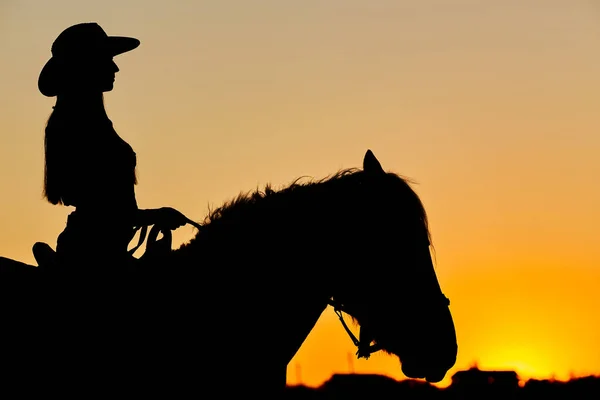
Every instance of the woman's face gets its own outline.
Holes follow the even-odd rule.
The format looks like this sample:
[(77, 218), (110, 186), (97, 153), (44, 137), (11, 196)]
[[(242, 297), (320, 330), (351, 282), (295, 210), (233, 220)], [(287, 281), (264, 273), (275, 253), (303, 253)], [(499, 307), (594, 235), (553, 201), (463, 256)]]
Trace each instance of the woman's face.
[(120, 70), (119, 69), (112, 57), (110, 58), (101, 58), (91, 64), (88, 79), (90, 85), (90, 89), (105, 92), (113, 90), (116, 72)]
[(112, 57), (96, 57), (89, 58), (73, 64), (70, 71), (67, 74), (66, 79), (70, 82), (67, 85), (71, 90), (79, 92), (85, 91), (88, 92), (107, 92), (113, 89), (116, 73), (119, 69)]

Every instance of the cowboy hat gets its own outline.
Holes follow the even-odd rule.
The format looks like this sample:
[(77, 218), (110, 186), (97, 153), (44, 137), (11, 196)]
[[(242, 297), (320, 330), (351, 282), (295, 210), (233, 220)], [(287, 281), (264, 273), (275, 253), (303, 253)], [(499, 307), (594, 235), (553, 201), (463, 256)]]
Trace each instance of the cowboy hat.
[(41, 93), (49, 98), (57, 95), (60, 89), (59, 78), (64, 66), (75, 60), (80, 60), (93, 57), (103, 56), (112, 57), (132, 50), (138, 47), (141, 42), (137, 39), (129, 37), (115, 36), (108, 36), (102, 28), (96, 23), (91, 22), (74, 25), (64, 30), (55, 40), (51, 47), (52, 56), (45, 64), (40, 73), (38, 81), (38, 87)]

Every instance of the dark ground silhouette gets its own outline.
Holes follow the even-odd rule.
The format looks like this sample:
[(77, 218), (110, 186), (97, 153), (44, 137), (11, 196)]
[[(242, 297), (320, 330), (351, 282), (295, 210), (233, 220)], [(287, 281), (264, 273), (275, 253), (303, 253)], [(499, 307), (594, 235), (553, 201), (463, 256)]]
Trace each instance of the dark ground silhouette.
[(531, 379), (520, 385), (518, 375), (513, 371), (483, 371), (476, 368), (455, 373), (450, 386), (442, 389), (425, 382), (417, 380), (408, 380), (398, 381), (382, 375), (356, 374), (340, 374), (334, 375), (326, 382), (318, 388), (312, 388), (300, 385), (296, 386), (287, 386), (284, 399), (291, 400), (336, 399), (418, 399), (422, 400), (429, 399), (471, 399), (475, 400), (496, 399), (567, 399), (572, 400), (600, 398), (600, 376), (593, 376), (574, 378), (568, 381), (537, 380)]

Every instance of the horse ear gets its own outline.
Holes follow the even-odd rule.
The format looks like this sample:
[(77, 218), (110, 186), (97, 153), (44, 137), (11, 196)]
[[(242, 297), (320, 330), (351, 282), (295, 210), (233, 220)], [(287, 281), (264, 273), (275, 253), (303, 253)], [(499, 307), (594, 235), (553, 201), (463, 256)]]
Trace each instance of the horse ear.
[(381, 165), (371, 150), (369, 149), (366, 153), (364, 157), (363, 164), (363, 170), (368, 173), (385, 174), (385, 172), (382, 168)]

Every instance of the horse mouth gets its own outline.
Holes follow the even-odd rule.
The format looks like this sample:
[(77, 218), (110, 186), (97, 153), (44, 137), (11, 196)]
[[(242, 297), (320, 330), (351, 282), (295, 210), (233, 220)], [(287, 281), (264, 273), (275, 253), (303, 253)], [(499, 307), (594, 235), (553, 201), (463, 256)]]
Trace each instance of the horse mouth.
[(425, 375), (425, 380), (430, 383), (435, 383), (439, 382), (443, 380), (446, 374), (445, 370), (444, 372), (438, 372)]

